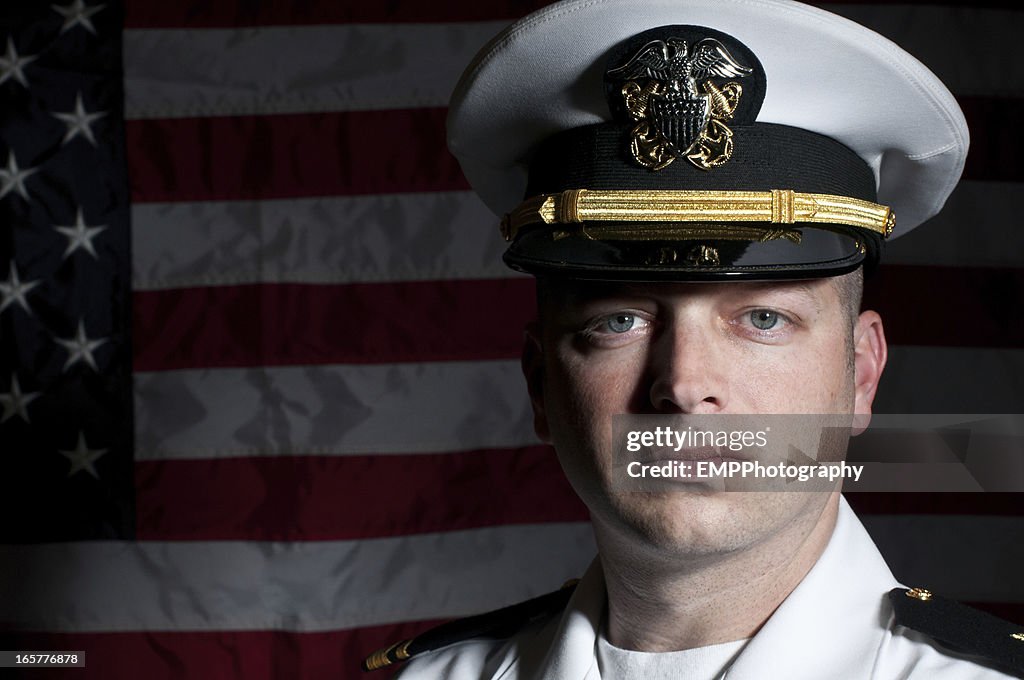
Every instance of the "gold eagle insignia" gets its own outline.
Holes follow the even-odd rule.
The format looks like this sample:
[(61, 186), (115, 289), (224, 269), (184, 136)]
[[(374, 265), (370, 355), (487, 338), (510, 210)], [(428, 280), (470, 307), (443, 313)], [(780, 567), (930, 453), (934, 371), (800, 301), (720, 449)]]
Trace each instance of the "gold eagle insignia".
[(722, 165), (729, 160), (733, 151), (733, 133), (725, 123), (733, 117), (742, 95), (742, 86), (734, 81), (718, 86), (710, 78), (746, 77), (753, 70), (739, 63), (718, 39), (703, 38), (690, 50), (686, 41), (678, 38), (648, 42), (624, 65), (608, 72), (608, 77), (627, 81), (620, 90), (627, 110), (636, 124), (631, 131), (631, 153), (640, 164), (653, 170), (661, 170), (677, 158), (686, 157), (694, 166), (705, 170)]

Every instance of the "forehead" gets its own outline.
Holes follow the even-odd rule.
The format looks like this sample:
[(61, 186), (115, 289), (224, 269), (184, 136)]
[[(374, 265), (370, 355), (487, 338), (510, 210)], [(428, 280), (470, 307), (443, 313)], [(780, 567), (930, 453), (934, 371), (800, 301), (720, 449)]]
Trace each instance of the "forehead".
[(842, 286), (838, 277), (789, 281), (731, 282), (725, 283), (691, 282), (662, 282), (644, 283), (587, 281), (564, 279), (538, 279), (539, 300), (541, 308), (552, 307), (563, 309), (579, 307), (602, 300), (625, 299), (642, 299), (656, 301), (710, 300), (728, 302), (762, 299), (778, 296), (800, 301), (819, 310), (839, 306)]

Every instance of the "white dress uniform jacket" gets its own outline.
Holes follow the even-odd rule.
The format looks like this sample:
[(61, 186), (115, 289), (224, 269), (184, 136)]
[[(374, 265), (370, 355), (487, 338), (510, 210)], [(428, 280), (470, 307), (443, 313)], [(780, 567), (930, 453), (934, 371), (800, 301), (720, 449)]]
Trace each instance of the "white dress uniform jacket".
[[(843, 498), (835, 530), (819, 561), (752, 639), (722, 676), (728, 680), (919, 680), (992, 680), (1012, 677), (944, 649), (925, 636), (895, 624), (887, 595), (892, 588), (900, 587), (857, 517)], [(398, 676), (403, 680), (500, 678), (504, 680), (546, 679), (559, 680), (595, 680), (601, 677), (595, 650), (606, 607), (606, 591), (600, 562), (595, 560), (580, 582), (565, 609), (502, 640), (468, 640), (413, 658)]]

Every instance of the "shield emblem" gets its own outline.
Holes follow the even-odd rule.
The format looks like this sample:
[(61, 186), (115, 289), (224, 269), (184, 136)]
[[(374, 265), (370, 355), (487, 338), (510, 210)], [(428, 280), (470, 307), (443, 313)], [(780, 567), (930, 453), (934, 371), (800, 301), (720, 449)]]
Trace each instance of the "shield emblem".
[(711, 106), (710, 97), (706, 95), (691, 96), (682, 92), (670, 92), (659, 97), (653, 97), (649, 103), (648, 118), (669, 144), (673, 152), (680, 156), (687, 154), (706, 128), (710, 120)]

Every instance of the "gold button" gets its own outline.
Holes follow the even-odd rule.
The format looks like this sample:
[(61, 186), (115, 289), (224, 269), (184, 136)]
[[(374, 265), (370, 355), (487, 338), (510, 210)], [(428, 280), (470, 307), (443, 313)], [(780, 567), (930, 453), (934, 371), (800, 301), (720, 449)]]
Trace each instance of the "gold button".
[(911, 598), (917, 599), (926, 602), (932, 599), (932, 593), (928, 590), (920, 588), (912, 588), (906, 592), (906, 595)]
[(1014, 633), (1016, 634), (1011, 634), (1011, 637), (1016, 640), (1024, 642), (1024, 633)]

